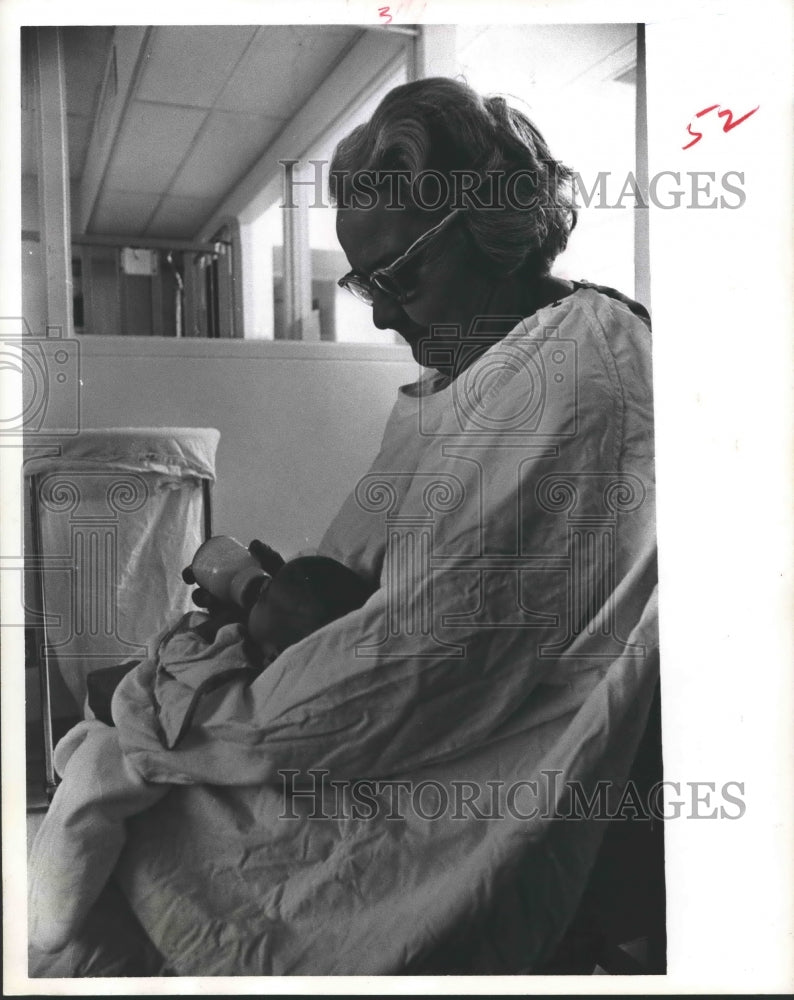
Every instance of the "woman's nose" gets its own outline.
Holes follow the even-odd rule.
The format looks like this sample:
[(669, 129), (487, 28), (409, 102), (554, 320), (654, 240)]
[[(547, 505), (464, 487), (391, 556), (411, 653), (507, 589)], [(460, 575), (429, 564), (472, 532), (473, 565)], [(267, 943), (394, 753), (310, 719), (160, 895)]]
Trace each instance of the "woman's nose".
[(400, 320), (405, 316), (402, 306), (393, 298), (375, 287), (373, 294), (372, 316), (374, 325), (380, 330), (399, 329)]

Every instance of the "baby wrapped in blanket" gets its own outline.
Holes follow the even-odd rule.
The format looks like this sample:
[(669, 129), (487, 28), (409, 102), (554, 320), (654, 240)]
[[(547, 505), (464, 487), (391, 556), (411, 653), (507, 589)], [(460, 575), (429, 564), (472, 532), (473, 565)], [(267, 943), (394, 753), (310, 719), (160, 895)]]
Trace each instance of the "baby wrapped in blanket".
[[(150, 808), (166, 794), (170, 785), (146, 782), (126, 760), (115, 729), (95, 719), (80, 723), (63, 738), (55, 749), (55, 767), (63, 779), (34, 841), (29, 862), (29, 921), (31, 945), (48, 953), (63, 948), (75, 934), (103, 888), (118, 859), (125, 840), (125, 819)], [(333, 621), (363, 606), (374, 590), (362, 577), (335, 560), (324, 556), (302, 556), (285, 563), (264, 585), (247, 618), (247, 627), (229, 623), (218, 629), (207, 615), (192, 612), (154, 639), (144, 669), (155, 660), (157, 673), (156, 693), (163, 746), (174, 750), (188, 735), (206, 702), (235, 680), (249, 683), (283, 651)]]

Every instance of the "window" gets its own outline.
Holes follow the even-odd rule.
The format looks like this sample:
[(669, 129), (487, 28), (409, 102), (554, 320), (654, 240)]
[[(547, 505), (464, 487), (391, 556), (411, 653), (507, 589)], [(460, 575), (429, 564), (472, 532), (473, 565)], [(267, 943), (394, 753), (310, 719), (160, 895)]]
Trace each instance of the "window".
[[(260, 210), (251, 218), (249, 209), (241, 214), (241, 240), (243, 248), (243, 295), (245, 303), (246, 336), (256, 338), (383, 344), (402, 343), (396, 334), (375, 329), (370, 310), (336, 285), (338, 279), (350, 268), (336, 237), (334, 208), (329, 205), (327, 191), (328, 169), (336, 144), (356, 126), (368, 119), (382, 98), (391, 88), (407, 81), (406, 61), (402, 55), (381, 75), (377, 83), (300, 157), (292, 175), (293, 209), (285, 208), (283, 175), (255, 200)], [(301, 295), (301, 283), (307, 299), (300, 323), (290, 327), (290, 296)]]
[[(537, 123), (554, 155), (575, 170), (579, 220), (568, 248), (555, 265), (557, 275), (610, 285), (635, 295), (635, 198), (630, 179), (636, 177), (636, 26), (632, 24), (510, 25), (459, 25), (446, 35), (445, 65), (423, 64), (423, 72), (457, 75), (482, 94), (500, 93)], [(281, 208), (283, 190), (273, 190), (267, 209), (251, 228), (251, 238), (245, 245), (255, 264), (256, 280), (247, 279), (252, 299), (253, 335), (341, 342), (402, 343), (397, 335), (375, 329), (370, 310), (335, 285), (348, 266), (335, 235), (335, 211), (327, 203), (327, 169), (336, 144), (358, 124), (368, 119), (385, 93), (409, 78), (404, 54), (384, 70), (378, 82), (301, 155), (293, 171), (294, 215)], [(287, 330), (288, 297), (302, 294), (303, 328)], [(290, 238), (285, 238), (285, 225), (291, 229)], [(317, 200), (318, 168), (321, 191)]]
[[(403, 343), (397, 334), (379, 330), (373, 325), (371, 310), (337, 285), (337, 280), (350, 269), (336, 237), (335, 218), (337, 212), (328, 204), (327, 193), (323, 200), (323, 207), (308, 206), (308, 230), (311, 255), (312, 293), (318, 304), (321, 339), (342, 342), (377, 343)], [(377, 106), (389, 90), (407, 81), (407, 67), (402, 61), (356, 109), (322, 137), (305, 157), (305, 161), (321, 161), (324, 165), (324, 178), (327, 186), (328, 169), (335, 147), (353, 128), (369, 119)], [(310, 175), (304, 166), (303, 174), (307, 180)]]
[(173, 246), (159, 240), (156, 246), (147, 245), (146, 240), (84, 236), (74, 243), (72, 260), (74, 329), (77, 334), (140, 336), (229, 338), (241, 335), (240, 308), (234, 270), (239, 253), (235, 223), (220, 228), (210, 243), (192, 245), (175, 241)]
[(456, 36), (457, 66), (468, 82), (477, 92), (503, 94), (534, 121), (548, 142), (551, 153), (575, 170), (588, 197), (578, 196), (579, 220), (568, 249), (558, 260), (554, 271), (562, 276), (610, 285), (631, 295), (634, 288), (634, 199), (630, 191), (622, 200), (622, 207), (616, 207), (629, 174), (635, 172), (636, 28), (633, 24), (588, 24), (458, 26)]

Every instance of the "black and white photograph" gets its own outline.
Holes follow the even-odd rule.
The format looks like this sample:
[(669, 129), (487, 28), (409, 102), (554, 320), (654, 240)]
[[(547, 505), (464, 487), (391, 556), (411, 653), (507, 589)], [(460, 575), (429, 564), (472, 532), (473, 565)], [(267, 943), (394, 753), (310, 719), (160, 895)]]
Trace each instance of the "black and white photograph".
[(172, 10), (9, 4), (2, 27), (4, 152), (2, 353), (4, 858), (5, 993), (47, 993), (444, 992), (715, 992), (787, 992), (794, 984), (792, 879), (791, 584), (791, 8), (769, 0), (753, 19), (728, 2), (690, 13), (680, 5), (407, 3), (247, 4)]

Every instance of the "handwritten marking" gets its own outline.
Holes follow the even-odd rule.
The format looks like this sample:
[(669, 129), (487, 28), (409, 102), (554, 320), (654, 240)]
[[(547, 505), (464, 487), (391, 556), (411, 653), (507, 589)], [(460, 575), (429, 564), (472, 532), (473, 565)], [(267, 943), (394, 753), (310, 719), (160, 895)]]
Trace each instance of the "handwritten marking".
[[(721, 109), (716, 112), (718, 117), (728, 119), (723, 123), (722, 130), (725, 134), (746, 120), (759, 109), (760, 105), (754, 108), (739, 118), (734, 121), (733, 112), (729, 109)], [(693, 131), (690, 122), (686, 127), (688, 134), (693, 137), (692, 141), (681, 148), (684, 150), (690, 148), (702, 139), (704, 133)], [(719, 108), (719, 104), (713, 104), (696, 113), (694, 117), (699, 118)]]

